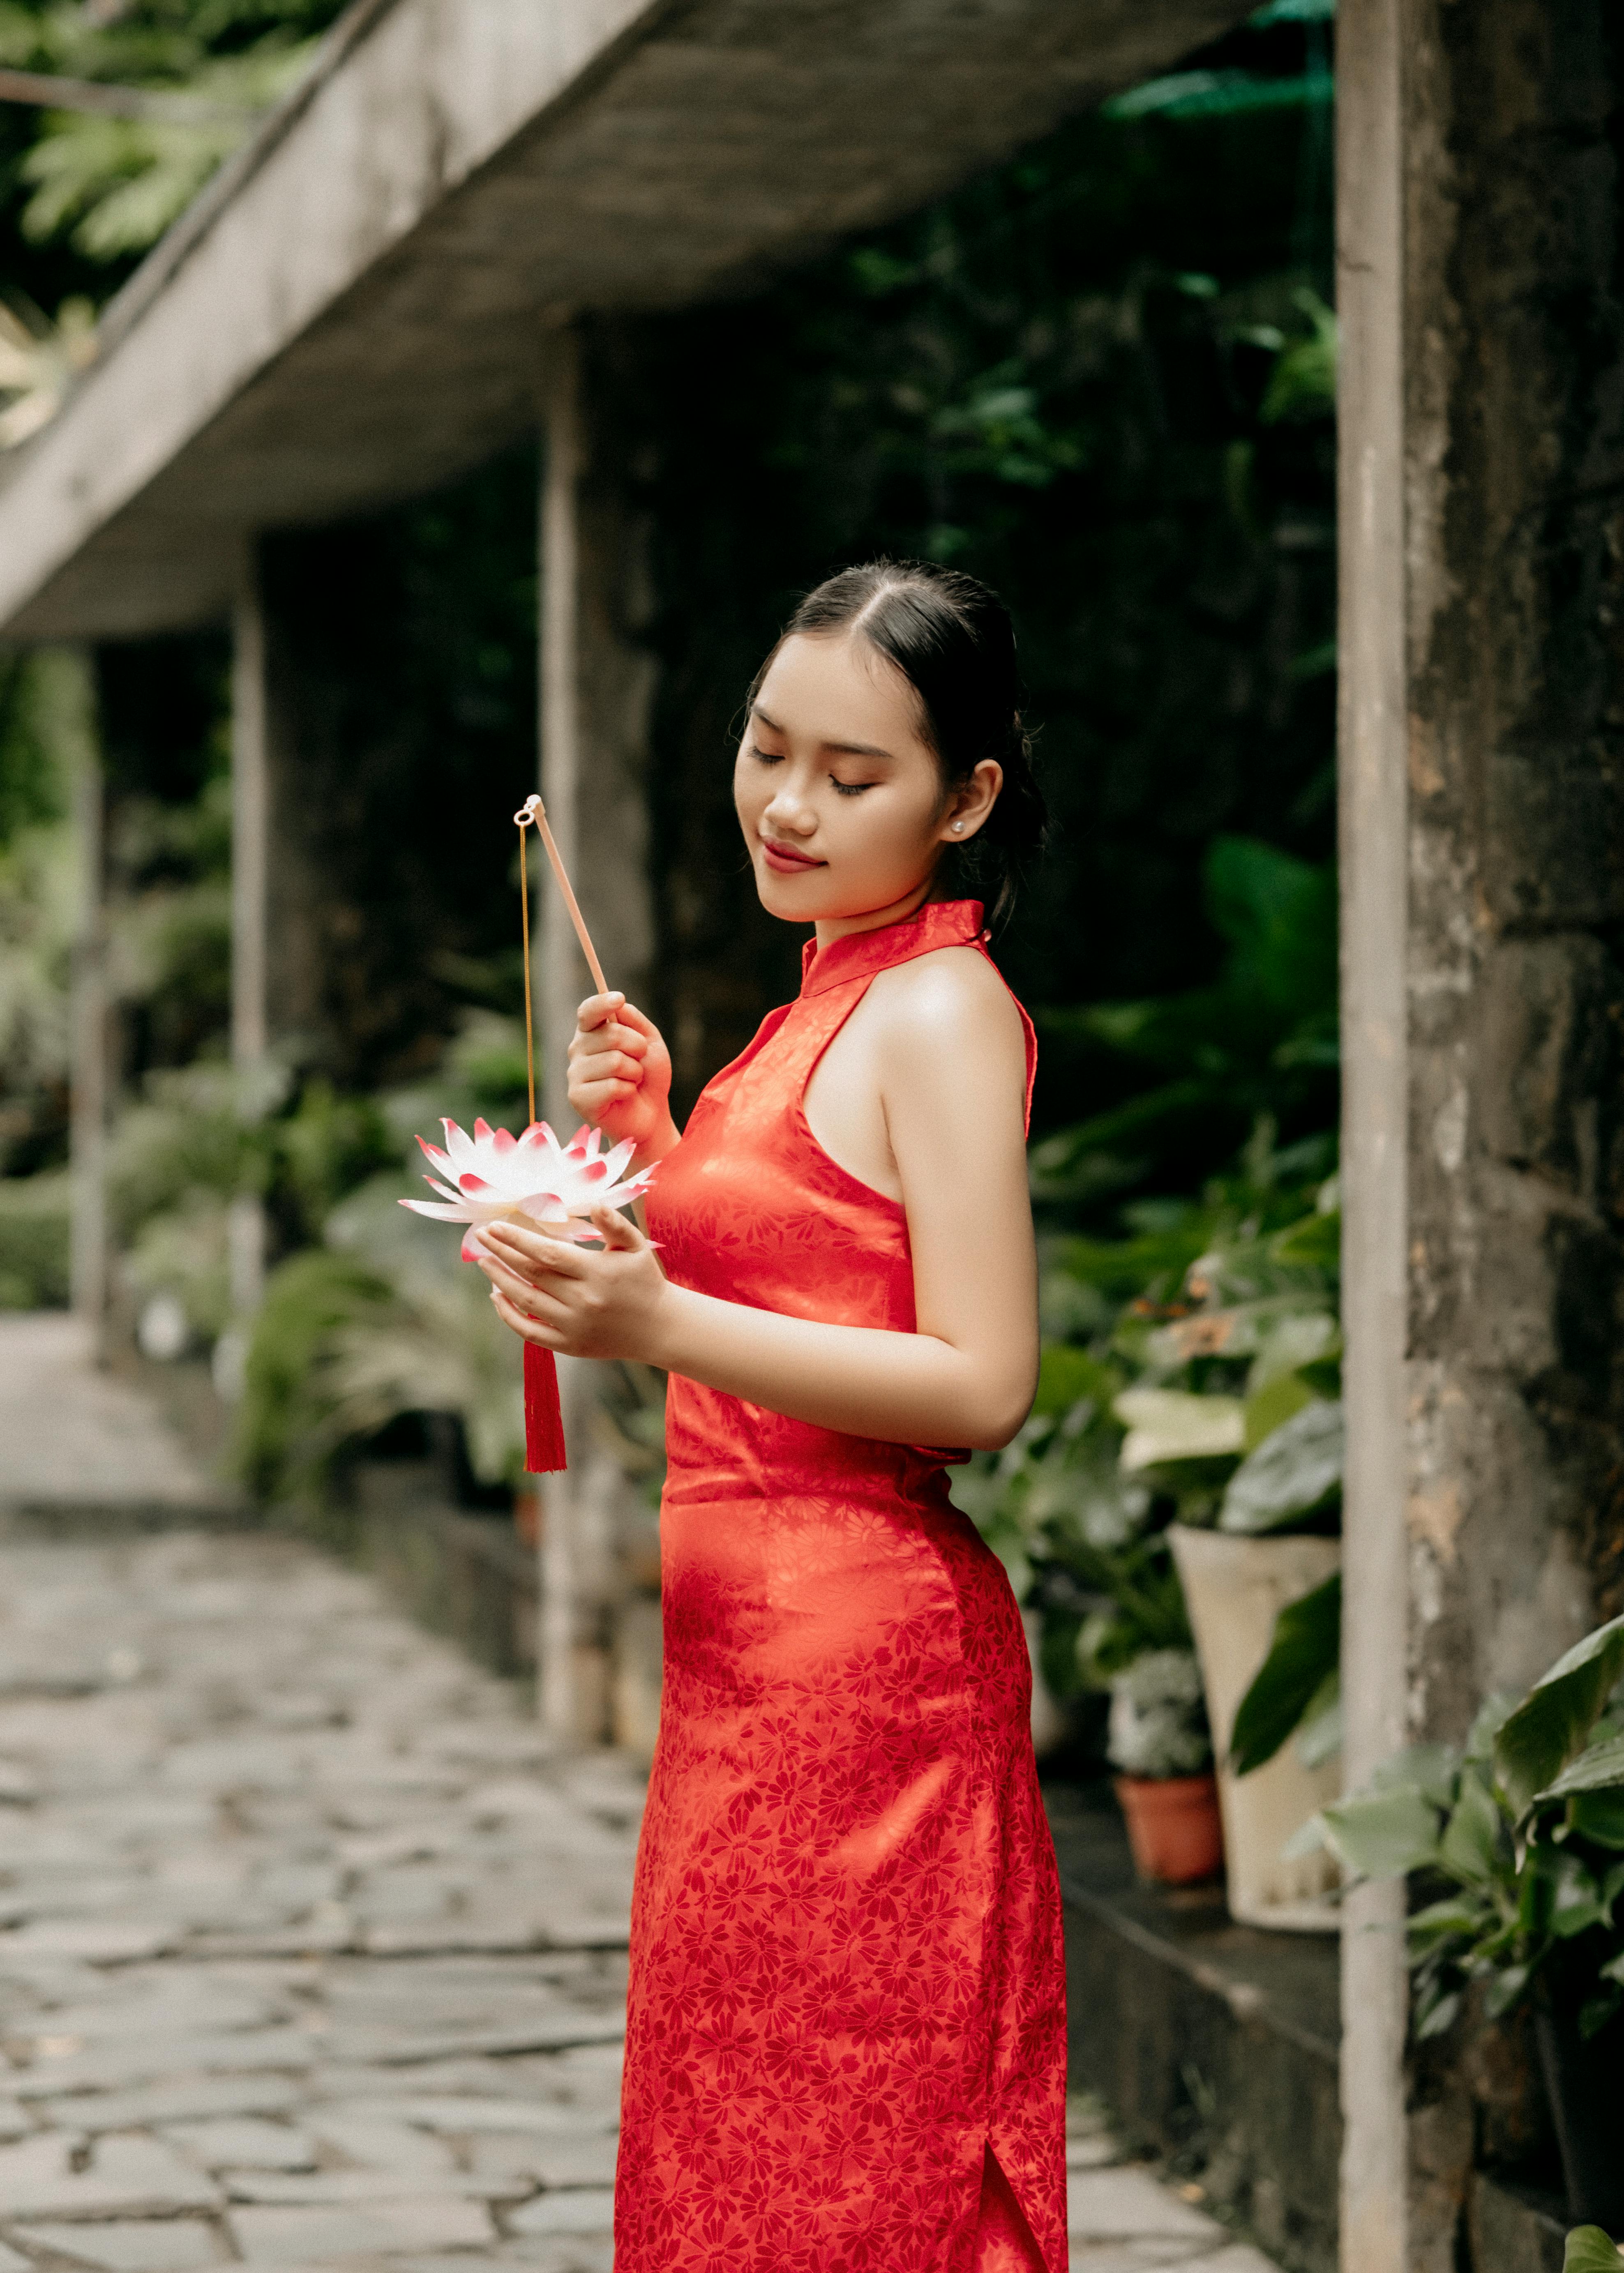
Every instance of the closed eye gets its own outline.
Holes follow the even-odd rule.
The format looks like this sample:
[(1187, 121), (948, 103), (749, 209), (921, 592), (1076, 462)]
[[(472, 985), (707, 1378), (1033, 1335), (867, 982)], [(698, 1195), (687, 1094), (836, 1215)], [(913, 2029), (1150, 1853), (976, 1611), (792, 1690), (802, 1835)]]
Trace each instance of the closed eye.
[(752, 744), (750, 751), (751, 755), (763, 764), (770, 765), (782, 762), (786, 754), (766, 752)]
[(854, 797), (878, 784), (872, 782), (850, 784), (840, 781), (837, 776), (830, 776), (831, 783), (838, 793), (845, 797)]

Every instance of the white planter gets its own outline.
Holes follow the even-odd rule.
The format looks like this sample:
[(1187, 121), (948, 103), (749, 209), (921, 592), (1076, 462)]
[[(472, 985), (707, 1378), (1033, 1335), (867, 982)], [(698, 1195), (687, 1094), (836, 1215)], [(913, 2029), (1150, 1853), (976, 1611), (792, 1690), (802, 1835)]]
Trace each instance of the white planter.
[(1241, 1779), (1226, 1767), (1235, 1714), (1270, 1647), (1275, 1618), (1285, 1605), (1322, 1583), (1341, 1565), (1339, 1540), (1305, 1536), (1247, 1538), (1174, 1525), (1169, 1535), (1187, 1603), (1202, 1674), (1218, 1767), (1217, 1778), (1225, 1841), (1229, 1907), (1237, 1922), (1286, 1930), (1335, 1931), (1338, 1913), (1326, 1897), (1339, 1881), (1336, 1866), (1324, 1852), (1289, 1863), (1280, 1850), (1306, 1819), (1341, 1792), (1341, 1763), (1336, 1757), (1312, 1770), (1304, 1767), (1289, 1739), (1268, 1764)]

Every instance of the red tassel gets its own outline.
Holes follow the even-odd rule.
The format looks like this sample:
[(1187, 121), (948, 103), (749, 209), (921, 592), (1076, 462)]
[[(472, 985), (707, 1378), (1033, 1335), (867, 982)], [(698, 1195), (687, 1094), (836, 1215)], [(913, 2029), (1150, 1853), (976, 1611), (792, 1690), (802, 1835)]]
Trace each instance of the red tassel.
[(553, 1352), (526, 1340), (523, 1346), (523, 1378), (527, 1472), (538, 1474), (561, 1471), (568, 1467), (555, 1360)]

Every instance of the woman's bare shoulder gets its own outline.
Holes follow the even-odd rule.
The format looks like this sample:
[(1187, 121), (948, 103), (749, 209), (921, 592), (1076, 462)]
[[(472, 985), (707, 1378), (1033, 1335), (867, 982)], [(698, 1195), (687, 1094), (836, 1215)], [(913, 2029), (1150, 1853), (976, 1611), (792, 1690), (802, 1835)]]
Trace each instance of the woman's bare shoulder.
[(922, 1049), (933, 1055), (941, 1051), (1004, 1054), (1011, 1049), (1024, 1061), (1024, 1037), (1013, 998), (994, 965), (975, 948), (952, 944), (891, 968), (876, 977), (870, 992), (889, 1039), (911, 1056)]

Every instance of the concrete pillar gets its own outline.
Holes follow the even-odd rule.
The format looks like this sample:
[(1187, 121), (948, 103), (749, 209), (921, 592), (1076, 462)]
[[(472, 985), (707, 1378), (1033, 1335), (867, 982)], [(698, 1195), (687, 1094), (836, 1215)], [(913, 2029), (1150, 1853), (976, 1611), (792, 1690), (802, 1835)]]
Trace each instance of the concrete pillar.
[[(643, 776), (654, 668), (635, 641), (642, 583), (638, 533), (628, 514), (612, 425), (593, 405), (587, 341), (571, 326), (551, 341), (545, 387), (545, 441), (540, 510), (540, 786), (552, 829), (611, 984), (646, 1000), (654, 937)], [(540, 1542), (539, 1706), (544, 1726), (564, 1741), (598, 1741), (610, 1734), (615, 1617), (621, 1593), (618, 1550), (625, 1482), (614, 1459), (598, 1444), (594, 1420), (605, 1369), (562, 1359), (559, 1375), (571, 1467), (545, 1482)], [(546, 1117), (564, 1134), (575, 1125), (568, 1104), (566, 1054), (577, 1004), (592, 983), (551, 873), (542, 864), (542, 907), (536, 971)]]
[(86, 1329), (94, 1357), (102, 1357), (109, 1279), (109, 1231), (105, 1182), (109, 1065), (105, 896), (105, 784), (97, 731), (93, 665), (87, 651), (71, 648), (35, 665), (59, 672), (63, 682), (56, 709), (62, 727), (71, 735), (72, 807), (78, 848), (78, 907), (72, 965), (71, 1098), (71, 1296), (73, 1311)]
[[(1400, 79), (1402, 0), (1344, 0), (1338, 21), (1337, 289), (1342, 341), (1339, 377), (1340, 812), (1342, 949), (1344, 1392), (1350, 1432), (1344, 1504), (1344, 1767), (1351, 1787), (1403, 1743), (1409, 1586), (1404, 1527), (1405, 1460), (1407, 821), (1402, 286), (1403, 282)], [(1405, 1896), (1397, 1886), (1364, 1887), (1348, 1900), (1342, 1940), (1341, 2262), (1349, 2273), (1405, 2273), (1407, 2194), (1403, 2061), (1409, 1999), (1401, 1932)]]
[[(1338, 24), (1342, 431), (1344, 1015), (1350, 1452), (1345, 1673), (1351, 1774), (1404, 1737), (1459, 1738), (1486, 1692), (1523, 1684), (1624, 1594), (1624, 1397), (1615, 1322), (1624, 1259), (1624, 1136), (1618, 1083), (1624, 985), (1615, 956), (1624, 876), (1624, 313), (1619, 300), (1618, 11), (1611, 0), (1344, 0)], [(1393, 1905), (1362, 1897), (1345, 1936), (1343, 2263), (1363, 2273), (1447, 2273), (1458, 2263), (1476, 2129), (1466, 2029), (1410, 2074), (1405, 2120)]]
[[(253, 1111), (267, 1076), (270, 1031), (269, 883), (271, 848), (269, 718), (267, 627), (257, 561), (252, 555), (245, 560), (234, 619), (232, 748), (232, 964), (231, 1052), (244, 1113)], [(232, 1310), (240, 1322), (252, 1317), (262, 1296), (265, 1269), (265, 1226), (262, 1204), (257, 1196), (244, 1194), (233, 1200), (229, 1220)]]

